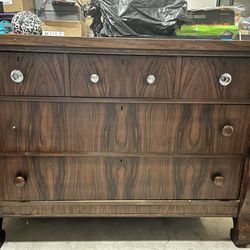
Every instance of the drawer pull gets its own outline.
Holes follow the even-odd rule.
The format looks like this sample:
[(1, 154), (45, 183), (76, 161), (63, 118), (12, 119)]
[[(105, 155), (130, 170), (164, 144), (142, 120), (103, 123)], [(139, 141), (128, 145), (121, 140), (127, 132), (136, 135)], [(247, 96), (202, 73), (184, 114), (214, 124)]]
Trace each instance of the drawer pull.
[(12, 123), (11, 126), (11, 130), (17, 130), (17, 125), (14, 123)]
[(100, 80), (100, 78), (98, 74), (92, 74), (90, 77), (90, 81), (95, 84), (97, 84)]
[(222, 187), (224, 185), (225, 181), (224, 177), (220, 176), (216, 176), (213, 181), (214, 185), (218, 187)]
[(228, 86), (232, 81), (232, 76), (228, 73), (226, 73), (222, 75), (221, 76), (219, 80), (220, 84), (223, 86)]
[(148, 75), (147, 78), (147, 83), (150, 85), (154, 84), (156, 81), (156, 77), (153, 75)]
[(25, 186), (26, 182), (25, 178), (21, 176), (16, 176), (18, 177), (15, 177), (14, 183), (17, 188), (23, 188)]
[(17, 84), (21, 84), (23, 82), (24, 78), (24, 77), (23, 73), (19, 70), (13, 70), (10, 75), (12, 81)]
[(222, 131), (222, 135), (226, 137), (231, 137), (234, 133), (235, 131), (233, 126), (227, 125), (223, 127)]

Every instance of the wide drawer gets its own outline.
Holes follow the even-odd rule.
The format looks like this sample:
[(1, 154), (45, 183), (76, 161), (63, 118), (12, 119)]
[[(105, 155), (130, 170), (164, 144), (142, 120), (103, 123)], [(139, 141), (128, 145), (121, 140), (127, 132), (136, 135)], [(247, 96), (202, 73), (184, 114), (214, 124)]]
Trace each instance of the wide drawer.
[(151, 98), (149, 97), (169, 98), (173, 97), (176, 72), (176, 63), (177, 61), (175, 57), (138, 56), (108, 55), (70, 55), (70, 74), (71, 96), (96, 97), (140, 97)]
[(238, 199), (243, 161), (237, 158), (137, 158), (101, 157), (62, 157), (56, 158), (0, 157), (0, 200), (10, 201), (45, 200), (126, 200), (133, 199), (138, 200), (155, 199), (208, 199), (225, 200)]
[(215, 100), (219, 101), (226, 100), (250, 100), (250, 94), (249, 75), (250, 60), (246, 58), (210, 57), (172, 57), (150, 56), (134, 56), (112, 55), (70, 55), (70, 80), (71, 96), (82, 97), (113, 97), (136, 98), (167, 98), (205, 100), (203, 101)]
[(12, 53), (10, 52), (6, 53), (0, 52), (0, 95), (11, 95), (34, 96), (65, 96), (66, 91), (68, 87), (66, 84), (66, 80), (67, 68), (66, 59), (65, 55), (61, 54), (37, 53)]
[(78, 152), (105, 152), (128, 153), (155, 153), (164, 154), (168, 153), (193, 154), (246, 154), (249, 148), (250, 118), (249, 105), (222, 105), (144, 104), (83, 103), (23, 102), (1, 102), (0, 109), (0, 151), (5, 152)]

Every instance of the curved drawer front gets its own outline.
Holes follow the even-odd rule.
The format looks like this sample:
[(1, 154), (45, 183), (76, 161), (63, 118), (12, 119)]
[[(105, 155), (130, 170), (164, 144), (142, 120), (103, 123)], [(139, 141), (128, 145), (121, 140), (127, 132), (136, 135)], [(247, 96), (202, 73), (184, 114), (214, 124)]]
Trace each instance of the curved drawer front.
[(61, 54), (33, 53), (4, 53), (0, 52), (0, 95), (42, 96), (65, 96), (66, 90), (67, 89), (65, 76), (66, 72), (66, 57)]
[(250, 66), (250, 60), (247, 58), (228, 58), (198, 57), (183, 57), (181, 60), (181, 68), (180, 79), (175, 87), (175, 98), (192, 99), (222, 100), (250, 100), (250, 86), (249, 82), (250, 76), (249, 70)]
[(99, 152), (134, 153), (155, 153), (164, 154), (168, 153), (193, 154), (245, 154), (249, 146), (250, 114), (248, 106), (240, 105), (205, 105), (157, 104), (122, 104), (80, 103), (11, 102), (1, 102), (0, 109), (0, 151), (9, 152), (23, 151), (36, 152)]
[(128, 97), (132, 98), (141, 97), (149, 97), (169, 98), (173, 97), (176, 71), (176, 57), (135, 56), (101, 55), (70, 55), (70, 72), (71, 96), (96, 97)]
[(41, 200), (126, 200), (134, 199), (136, 200), (151, 199), (224, 199), (226, 200), (239, 198), (239, 191), (241, 175), (241, 170), (243, 161), (241, 159), (205, 158), (128, 158), (98, 157), (94, 158), (88, 157), (37, 158), (1, 157), (0, 160), (0, 200), (12, 201)]

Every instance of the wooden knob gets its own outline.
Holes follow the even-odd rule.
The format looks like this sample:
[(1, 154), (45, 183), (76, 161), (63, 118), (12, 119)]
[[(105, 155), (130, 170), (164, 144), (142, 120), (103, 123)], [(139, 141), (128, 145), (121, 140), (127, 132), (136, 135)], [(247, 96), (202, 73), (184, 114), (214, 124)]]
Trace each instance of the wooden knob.
[(25, 178), (21, 176), (17, 176), (17, 178), (16, 176), (14, 182), (16, 187), (21, 188), (25, 186), (26, 182)]
[(218, 187), (220, 187), (224, 185), (225, 181), (224, 177), (220, 176), (216, 176), (213, 181), (214, 185)]
[(230, 126), (231, 125), (227, 125), (223, 127), (222, 131), (222, 135), (226, 137), (231, 137), (234, 133), (235, 132), (234, 127)]

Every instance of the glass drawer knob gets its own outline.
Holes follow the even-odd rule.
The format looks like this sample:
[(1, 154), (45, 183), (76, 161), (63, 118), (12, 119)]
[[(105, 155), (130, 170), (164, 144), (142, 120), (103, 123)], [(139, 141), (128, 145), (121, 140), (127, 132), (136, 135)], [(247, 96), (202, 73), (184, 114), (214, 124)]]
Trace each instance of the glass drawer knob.
[(24, 78), (24, 77), (23, 73), (19, 70), (13, 70), (10, 75), (11, 80), (15, 83), (17, 84), (21, 84), (23, 82)]
[(156, 77), (153, 75), (148, 75), (147, 78), (147, 83), (150, 85), (154, 84), (156, 81)]
[(225, 137), (229, 137), (233, 136), (234, 132), (235, 132), (234, 127), (229, 125), (227, 125), (223, 127), (222, 131), (222, 135)]
[(223, 86), (229, 86), (227, 85), (231, 84), (232, 80), (232, 76), (230, 74), (226, 73), (222, 75), (221, 76), (219, 80), (220, 84)]
[(99, 82), (100, 80), (100, 78), (98, 74), (92, 74), (90, 77), (90, 81), (95, 84)]

